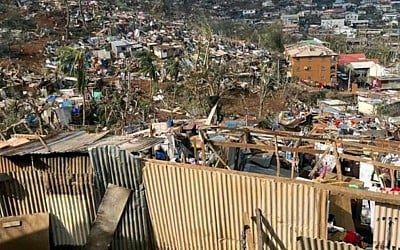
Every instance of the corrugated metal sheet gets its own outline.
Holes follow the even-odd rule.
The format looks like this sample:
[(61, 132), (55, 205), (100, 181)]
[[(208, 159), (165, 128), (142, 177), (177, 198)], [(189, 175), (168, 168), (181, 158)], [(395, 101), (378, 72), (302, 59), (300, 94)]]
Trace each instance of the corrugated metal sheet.
[[(262, 213), (263, 246), (267, 245), (271, 249), (295, 249), (297, 237), (302, 236), (314, 238), (326, 238), (327, 224), (327, 208), (328, 192), (320, 190), (308, 185), (281, 181), (276, 178), (272, 179), (259, 175), (241, 173), (197, 166), (179, 165), (156, 161), (147, 161), (144, 171), (144, 180), (151, 218), (154, 229), (157, 247), (164, 249), (240, 249), (243, 225), (243, 217), (246, 213), (252, 218), (256, 217), (255, 210), (260, 209)], [(258, 245), (256, 224), (253, 219), (250, 226), (253, 239)]]
[(376, 203), (375, 206), (374, 218), (373, 243), (374, 249), (400, 249), (400, 206), (391, 205), (379, 203)]
[(43, 173), (36, 171), (19, 171), (17, 172), (11, 172), (7, 173), (9, 179), (4, 182), (0, 182), (0, 213), (1, 217), (14, 216), (37, 213), (49, 212), (47, 204), (43, 198), (45, 197), (46, 189), (43, 181)]
[(303, 237), (299, 237), (297, 241), (297, 250), (362, 250), (362, 248), (357, 247), (350, 244), (325, 240), (318, 239), (314, 238)]
[[(0, 216), (15, 216), (43, 212), (52, 213), (52, 229), (54, 244), (57, 246), (61, 245), (80, 246), (84, 245), (92, 222), (95, 216), (95, 211), (93, 192), (93, 177), (90, 166), (85, 166), (88, 161), (88, 156), (66, 157), (61, 156), (59, 157), (53, 157), (35, 158), (33, 166), (23, 168), (19, 168), (19, 171), (5, 172), (9, 167), (4, 168), (0, 165), (1, 172), (8, 176), (8, 180), (4, 182), (0, 182)], [(12, 168), (18, 168), (16, 165)], [(41, 166), (38, 162), (42, 162)]]
[(142, 180), (142, 172), (143, 164), (142, 159), (136, 158), (128, 152), (116, 146), (100, 146), (89, 149), (90, 158), (94, 169), (94, 173), (96, 196), (96, 206), (98, 207), (107, 187), (109, 183), (123, 187), (128, 188), (132, 190), (132, 194), (128, 201), (120, 221), (112, 243), (112, 249), (152, 249), (152, 237), (149, 216)]
[(49, 150), (38, 140), (33, 140), (29, 142), (14, 147), (10, 145), (9, 147), (4, 148), (0, 151), (0, 155), (9, 156), (17, 155), (40, 154), (58, 153), (75, 152), (83, 152), (87, 151), (87, 147), (91, 145), (105, 136), (108, 132), (90, 134), (83, 131), (79, 131), (77, 132), (72, 132), (62, 133), (51, 136), (49, 136), (44, 139), (46, 143), (50, 150)]

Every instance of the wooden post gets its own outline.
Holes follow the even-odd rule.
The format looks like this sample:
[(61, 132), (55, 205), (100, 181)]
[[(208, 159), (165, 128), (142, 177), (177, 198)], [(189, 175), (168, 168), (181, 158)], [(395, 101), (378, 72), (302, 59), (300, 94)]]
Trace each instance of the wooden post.
[(255, 248), (252, 233), (251, 228), (251, 224), (249, 218), (249, 216), (247, 212), (244, 212), (243, 215), (243, 224), (245, 232), (245, 236), (247, 247), (248, 250), (255, 250)]
[(36, 135), (37, 137), (41, 143), (45, 148), (47, 151), (48, 152), (52, 151), (50, 149), (50, 148), (41, 136), (41, 134), (40, 136), (37, 132)]
[[(297, 164), (298, 158), (298, 153), (296, 150), (294, 153), (292, 166), (291, 171), (291, 178), (293, 179), (295, 175), (295, 167), (298, 167), (298, 162)], [(299, 138), (296, 142), (295, 146), (293, 146), (297, 149), (299, 147), (301, 140), (301, 138)]]
[(197, 145), (195, 140), (194, 145), (194, 150), (195, 164), (197, 165), (199, 161), (197, 150)]
[(199, 135), (202, 143), (201, 148), (202, 146), (202, 165), (205, 166), (206, 164), (206, 152), (205, 141), (205, 137), (203, 133), (203, 131), (199, 130)]
[(264, 241), (263, 240), (263, 236), (262, 219), (262, 214), (260, 209), (256, 209), (256, 215), (257, 233), (257, 249), (259, 250), (263, 250)]
[(342, 173), (340, 160), (337, 149), (337, 142), (335, 142), (337, 141), (333, 142), (333, 147), (334, 145), (333, 151), (336, 162), (336, 164), (337, 176), (339, 181), (343, 181), (343, 177)]
[(280, 169), (281, 167), (279, 154), (278, 147), (278, 143), (277, 136), (275, 136), (275, 152), (277, 164), (277, 176), (280, 176)]
[(392, 168), (390, 171), (391, 184), (391, 188), (395, 188), (396, 187), (396, 183), (395, 180), (396, 180), (395, 176), (395, 172)]

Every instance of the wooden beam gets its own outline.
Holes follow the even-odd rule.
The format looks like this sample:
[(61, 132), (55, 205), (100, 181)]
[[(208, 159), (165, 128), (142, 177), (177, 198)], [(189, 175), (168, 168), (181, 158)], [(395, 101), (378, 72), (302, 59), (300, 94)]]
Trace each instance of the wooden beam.
[[(214, 146), (232, 147), (243, 148), (256, 149), (261, 150), (267, 152), (275, 152), (275, 147), (272, 145), (268, 145), (248, 144), (244, 143), (228, 142), (212, 142)], [(278, 146), (278, 150), (282, 151), (295, 152), (305, 153), (314, 155), (317, 154), (322, 154), (326, 151), (320, 150), (301, 148), (295, 148), (284, 146)]]
[[(31, 140), (39, 140), (38, 135), (39, 134), (13, 134), (12, 137), (17, 138), (23, 138)], [(44, 138), (46, 137), (41, 135), (42, 138)]]
[(211, 150), (212, 150), (215, 155), (221, 162), (224, 166), (225, 168), (230, 169), (230, 168), (226, 162), (222, 158), (218, 153), (214, 147), (214, 145), (210, 142), (209, 141), (208, 145)]
[(381, 167), (396, 170), (400, 170), (400, 166), (397, 166), (372, 160), (367, 159), (351, 155), (345, 154), (339, 154), (339, 156), (340, 158), (354, 161), (358, 162), (362, 162), (367, 163), (373, 165), (377, 167)]
[(44, 146), (47, 151), (47, 152), (51, 152), (51, 149), (50, 148), (43, 138), (37, 133), (36, 134), (36, 138), (39, 139), (39, 140), (43, 146)]
[(202, 151), (202, 165), (205, 166), (206, 164), (206, 154), (205, 141), (205, 137), (203, 133), (204, 132), (200, 130), (199, 132), (199, 136), (201, 140), (202, 144), (201, 143)]
[(327, 144), (327, 148), (322, 155), (315, 164), (312, 170), (309, 174), (308, 176), (311, 176), (309, 177), (313, 176), (318, 169), (319, 164), (321, 163), (323, 159), (330, 150), (330, 146), (328, 145)]
[(260, 209), (256, 209), (256, 215), (257, 233), (257, 249), (259, 250), (263, 250), (264, 243), (263, 236), (263, 230), (262, 217), (262, 213)]
[[(293, 158), (292, 161), (293, 161), (291, 171), (291, 178), (294, 178), (295, 176), (295, 168), (299, 167), (298, 166), (298, 152), (294, 152)], [(298, 139), (295, 144), (294, 146), (295, 148), (299, 148), (300, 142), (301, 144), (301, 139)]]

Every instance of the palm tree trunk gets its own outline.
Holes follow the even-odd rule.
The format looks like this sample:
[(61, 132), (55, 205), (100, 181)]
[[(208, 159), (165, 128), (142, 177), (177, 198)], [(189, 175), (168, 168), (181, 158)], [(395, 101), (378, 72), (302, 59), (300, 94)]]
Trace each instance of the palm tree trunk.
[(86, 95), (85, 97), (86, 91), (83, 91), (82, 95), (83, 97), (82, 115), (82, 126), (85, 126), (86, 124)]

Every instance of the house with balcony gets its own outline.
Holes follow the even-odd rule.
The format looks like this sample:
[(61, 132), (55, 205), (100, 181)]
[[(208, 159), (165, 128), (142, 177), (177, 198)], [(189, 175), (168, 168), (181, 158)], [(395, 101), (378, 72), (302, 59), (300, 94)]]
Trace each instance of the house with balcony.
[(307, 41), (303, 41), (286, 47), (285, 49), (284, 56), (289, 64), (288, 73), (288, 77), (295, 77), (302, 81), (315, 86), (336, 87), (337, 82), (336, 78), (337, 68), (337, 60), (338, 54), (323, 45), (312, 40), (314, 42)]

